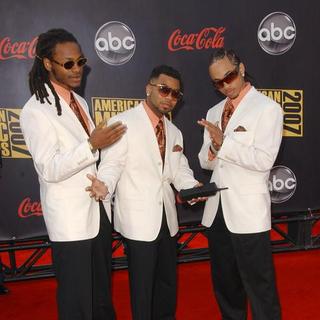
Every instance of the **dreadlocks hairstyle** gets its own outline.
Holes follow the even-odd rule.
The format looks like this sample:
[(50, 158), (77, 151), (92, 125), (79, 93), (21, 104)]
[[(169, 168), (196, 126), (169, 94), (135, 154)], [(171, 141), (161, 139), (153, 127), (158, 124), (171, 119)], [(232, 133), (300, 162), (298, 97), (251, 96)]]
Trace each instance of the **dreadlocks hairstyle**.
[(43, 62), (44, 58), (52, 59), (55, 47), (58, 43), (72, 42), (76, 43), (80, 46), (76, 39), (72, 34), (67, 31), (63, 29), (51, 29), (46, 32), (39, 35), (37, 44), (36, 49), (36, 57), (33, 64), (32, 68), (29, 74), (29, 85), (31, 94), (35, 94), (37, 101), (38, 99), (42, 103), (46, 101), (51, 104), (47, 97), (49, 96), (45, 84), (47, 84), (55, 98), (55, 105), (57, 109), (57, 113), (60, 117), (61, 113), (61, 107), (59, 98), (55, 90), (50, 81), (48, 72), (45, 68)]

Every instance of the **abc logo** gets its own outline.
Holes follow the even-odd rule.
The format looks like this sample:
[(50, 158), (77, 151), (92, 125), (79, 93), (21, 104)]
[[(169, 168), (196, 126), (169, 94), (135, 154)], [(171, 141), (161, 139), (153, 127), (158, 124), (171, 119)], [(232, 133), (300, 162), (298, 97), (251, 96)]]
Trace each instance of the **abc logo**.
[(258, 30), (258, 41), (262, 49), (266, 52), (272, 55), (277, 55), (282, 54), (286, 52), (293, 46), (296, 36), (296, 28), (294, 22), (289, 15), (281, 12), (274, 12), (265, 17), (260, 24)]
[(282, 166), (276, 166), (271, 169), (269, 179), (269, 189), (272, 203), (281, 203), (286, 201), (291, 198), (294, 193), (296, 189), (297, 182), (296, 178), (294, 174), (288, 167)]
[(120, 65), (124, 64), (129, 61), (132, 57), (135, 51), (135, 38), (133, 33), (130, 28), (126, 25), (120, 22), (116, 21), (112, 21), (107, 23), (100, 27), (96, 34), (95, 39), (95, 48), (98, 55), (103, 61), (111, 65)]

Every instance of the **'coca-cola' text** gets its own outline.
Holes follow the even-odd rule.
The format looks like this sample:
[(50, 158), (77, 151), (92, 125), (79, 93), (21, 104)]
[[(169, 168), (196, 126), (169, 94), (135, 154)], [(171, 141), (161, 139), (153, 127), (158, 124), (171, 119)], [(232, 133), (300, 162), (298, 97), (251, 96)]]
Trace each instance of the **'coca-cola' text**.
[(226, 29), (225, 27), (205, 27), (200, 32), (196, 33), (183, 33), (181, 29), (174, 30), (168, 40), (168, 48), (170, 51), (187, 50), (203, 50), (215, 48), (220, 48), (224, 47), (224, 37), (223, 35)]
[(41, 216), (43, 215), (42, 210), (41, 203), (36, 201), (32, 202), (30, 197), (28, 197), (24, 199), (19, 206), (18, 211), (18, 216), (21, 218), (27, 218), (33, 216)]
[(0, 38), (0, 60), (17, 59), (31, 59), (35, 57), (35, 48), (36, 50), (37, 37), (36, 37), (30, 41), (19, 41), (13, 42), (10, 37), (9, 37)]

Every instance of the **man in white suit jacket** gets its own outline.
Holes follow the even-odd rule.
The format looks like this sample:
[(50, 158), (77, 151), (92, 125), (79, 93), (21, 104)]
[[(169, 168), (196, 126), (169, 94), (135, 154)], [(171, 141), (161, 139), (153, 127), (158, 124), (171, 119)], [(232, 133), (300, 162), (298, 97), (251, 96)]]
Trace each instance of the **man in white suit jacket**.
[[(114, 227), (125, 239), (127, 251), (130, 285), (132, 314), (134, 320), (168, 319), (175, 319), (176, 299), (176, 235), (178, 231), (178, 224), (174, 193), (171, 184), (179, 191), (199, 185), (193, 174), (183, 153), (183, 138), (180, 130), (164, 116), (172, 111), (182, 95), (182, 84), (180, 74), (174, 69), (165, 65), (154, 68), (150, 76), (146, 89), (147, 100), (130, 110), (122, 113), (111, 119), (109, 123), (121, 120), (127, 127), (127, 134), (111, 147), (103, 151), (98, 172), (98, 179), (104, 182), (106, 186), (104, 196), (108, 190), (110, 196), (115, 190), (114, 215)], [(161, 120), (164, 122), (165, 136), (165, 150), (158, 143), (156, 135), (157, 127)], [(98, 181), (93, 181), (93, 191), (98, 190), (94, 188)]]
[[(245, 66), (232, 50), (219, 49), (213, 54), (209, 67), (209, 73), (214, 85), (226, 98), (208, 111), (206, 120), (203, 119), (197, 123), (205, 127), (203, 144), (199, 156), (201, 167), (213, 171), (211, 181), (215, 181), (217, 185), (228, 189), (212, 197), (206, 202), (202, 224), (208, 227), (208, 237), (214, 289), (223, 319), (243, 320), (247, 318), (247, 298), (250, 302), (254, 320), (280, 320), (280, 308), (275, 284), (269, 231), (271, 227), (271, 206), (268, 185), (269, 174), (277, 155), (282, 137), (282, 111), (279, 105), (258, 91), (245, 80)], [(229, 121), (226, 119), (229, 106), (234, 110)]]
[[(89, 114), (85, 100), (71, 90), (81, 85), (83, 69), (86, 60), (77, 41), (73, 35), (62, 29), (53, 29), (39, 36), (36, 51), (36, 57), (30, 75), (30, 85), (32, 96), (23, 108), (20, 118), (21, 126), (27, 146), (32, 156), (39, 179), (41, 201), (44, 218), (51, 243), (53, 260), (58, 284), (57, 295), (59, 320), (70, 320), (115, 319), (110, 292), (111, 254), (111, 225), (104, 211), (100, 214), (99, 203), (89, 198), (85, 190), (87, 183), (86, 174), (96, 174), (96, 163), (99, 157), (98, 148), (106, 147), (120, 138), (126, 128), (119, 123), (109, 128), (99, 127), (95, 129)], [(70, 107), (71, 101), (76, 104), (77, 115)], [(106, 209), (110, 220), (110, 208)]]

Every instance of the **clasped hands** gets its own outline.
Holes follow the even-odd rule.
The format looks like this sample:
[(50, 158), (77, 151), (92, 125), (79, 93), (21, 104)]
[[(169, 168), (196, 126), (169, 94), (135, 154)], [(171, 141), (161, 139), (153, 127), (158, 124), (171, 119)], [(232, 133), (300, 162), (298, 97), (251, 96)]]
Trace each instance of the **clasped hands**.
[(223, 141), (223, 134), (222, 130), (218, 127), (219, 122), (217, 122), (214, 124), (204, 119), (200, 119), (202, 120), (197, 121), (197, 123), (207, 129), (213, 146), (216, 151), (219, 151), (222, 145)]

